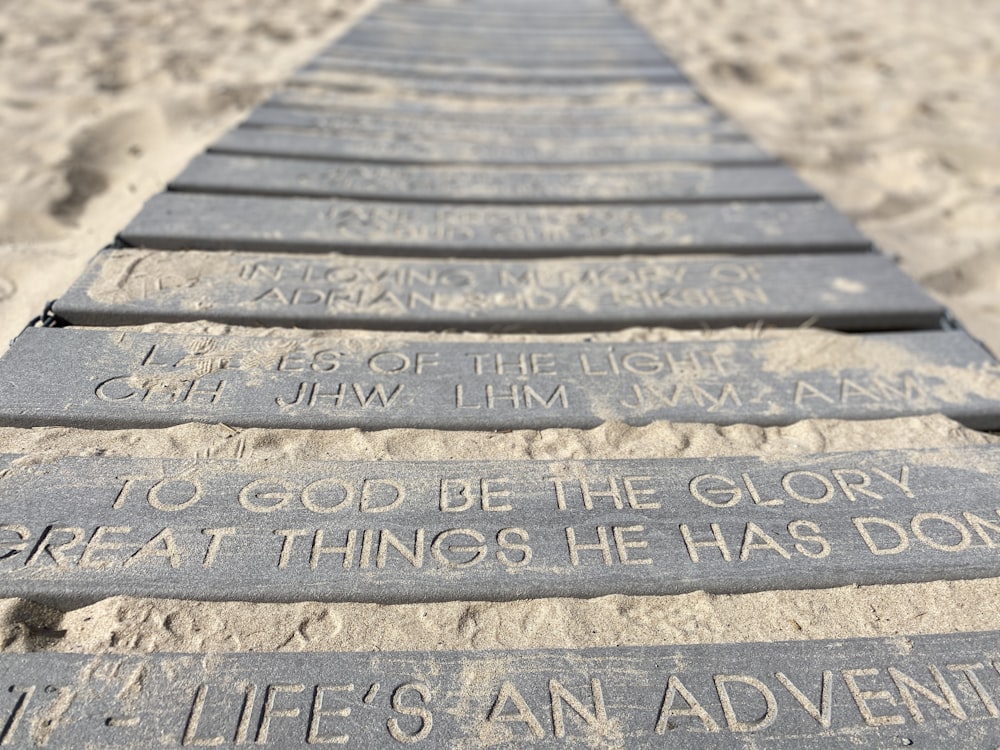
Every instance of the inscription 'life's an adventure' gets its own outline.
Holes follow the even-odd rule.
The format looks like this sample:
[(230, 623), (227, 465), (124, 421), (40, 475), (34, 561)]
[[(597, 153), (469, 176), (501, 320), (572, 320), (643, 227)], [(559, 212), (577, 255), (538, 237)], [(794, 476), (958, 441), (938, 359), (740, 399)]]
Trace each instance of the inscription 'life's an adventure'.
[(723, 749), (751, 741), (782, 750), (854, 745), (890, 747), (901, 738), (924, 747), (981, 747), (998, 732), (1000, 690), (998, 632), (908, 637), (904, 649), (897, 638), (573, 650), (268, 654), (150, 655), (4, 654), (0, 659), (7, 690), (0, 689), (0, 716), (8, 716), (1, 741), (22, 746), (42, 743), (55, 750), (80, 747), (82, 739), (95, 746), (138, 747), (264, 746), (289, 748), (322, 745), (441, 748), (479, 744), (502, 748), (587, 746), (611, 749), (626, 735), (630, 747), (652, 748), (671, 743)]

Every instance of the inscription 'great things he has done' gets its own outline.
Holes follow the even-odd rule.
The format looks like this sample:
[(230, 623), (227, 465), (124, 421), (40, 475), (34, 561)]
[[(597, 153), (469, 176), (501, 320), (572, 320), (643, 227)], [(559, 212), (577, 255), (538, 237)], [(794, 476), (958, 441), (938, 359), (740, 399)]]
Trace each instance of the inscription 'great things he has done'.
[[(9, 507), (0, 530), (1, 595), (84, 600), (142, 590), (157, 596), (287, 601), (299, 598), (392, 602), (456, 598), (542, 596), (598, 596), (611, 593), (662, 594), (700, 589), (728, 592), (954, 576), (994, 576), (1000, 568), (1000, 504), (996, 499), (996, 451), (989, 447), (960, 450), (833, 454), (780, 463), (749, 458), (612, 460), (576, 462), (306, 462), (289, 467), (248, 471), (237, 461), (203, 461), (75, 458), (38, 468), (0, 459), (0, 495)], [(68, 523), (57, 500), (72, 489), (77, 513)]]

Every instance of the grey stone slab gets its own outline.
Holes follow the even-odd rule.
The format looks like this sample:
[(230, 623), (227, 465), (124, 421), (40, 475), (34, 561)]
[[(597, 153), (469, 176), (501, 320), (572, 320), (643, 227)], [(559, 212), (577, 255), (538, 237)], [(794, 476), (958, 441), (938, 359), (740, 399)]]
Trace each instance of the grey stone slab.
[(73, 325), (131, 325), (156, 321), (209, 320), (236, 324), (321, 328), (356, 327), (408, 330), (468, 329), (502, 331), (586, 331), (657, 325), (686, 328), (719, 327), (760, 323), (790, 326), (805, 324), (843, 330), (884, 330), (940, 327), (944, 310), (881, 254), (664, 260), (489, 262), (379, 260), (352, 256), (309, 257), (300, 255), (104, 250), (54, 308), (56, 314)]
[(493, 4), (474, 7), (454, 5), (448, 8), (397, 6), (382, 5), (372, 14), (380, 19), (413, 24), (464, 24), (475, 22), (514, 29), (525, 26), (555, 29), (571, 26), (575, 28), (601, 28), (608, 24), (620, 23), (623, 18), (630, 23), (629, 18), (618, 9), (602, 7), (586, 8), (575, 6), (571, 8), (554, 7), (548, 4), (515, 8)]
[(361, 24), (414, 28), (465, 28), (469, 26), (529, 34), (578, 33), (600, 34), (603, 29), (636, 31), (637, 27), (628, 17), (619, 12), (546, 12), (542, 9), (527, 9), (510, 12), (483, 8), (474, 10), (457, 9), (453, 12), (427, 12), (420, 10), (413, 12), (397, 9), (382, 8), (362, 20)]
[(600, 29), (608, 25), (632, 22), (617, 9), (562, 9), (545, 6), (539, 6), (513, 9), (494, 5), (477, 7), (427, 8), (381, 7), (372, 15), (380, 20), (425, 26), (438, 24), (449, 25), (464, 25), (477, 22), (492, 27), (515, 29), (526, 27), (554, 30), (570, 27), (574, 29)]
[(815, 191), (784, 166), (717, 168), (671, 164), (640, 165), (633, 168), (485, 168), (477, 166), (431, 165), (395, 165), (301, 160), (222, 154), (208, 154), (197, 157), (170, 185), (171, 190), (189, 192), (376, 199), (400, 201), (461, 201), (465, 203), (625, 203), (682, 201), (780, 200), (816, 198)]
[(308, 159), (346, 159), (400, 163), (553, 164), (615, 164), (658, 161), (672, 161), (717, 164), (774, 163), (776, 159), (748, 141), (714, 141), (705, 136), (687, 135), (674, 141), (563, 142), (543, 141), (497, 144), (440, 140), (397, 140), (387, 137), (373, 138), (342, 136), (328, 133), (252, 128), (237, 128), (227, 133), (210, 147), (210, 152), (264, 155)]
[(750, 457), (640, 460), (365, 462), (361, 461), (243, 462), (239, 460), (73, 457), (44, 462), (9, 455), (0, 483), (4, 523), (0, 528), (0, 594), (69, 608), (120, 595), (206, 600), (282, 602), (322, 600), (390, 603), (627, 595), (668, 595), (698, 590), (727, 593), (1000, 576), (1000, 449), (993, 447), (844, 453), (779, 460)]
[(562, 119), (583, 118), (593, 113), (599, 115), (609, 113), (621, 120), (630, 109), (634, 116), (643, 119), (669, 118), (676, 109), (696, 109), (719, 116), (719, 112), (704, 100), (693, 87), (680, 83), (661, 86), (655, 90), (623, 87), (617, 89), (607, 86), (578, 94), (548, 90), (542, 85), (529, 90), (498, 86), (487, 92), (476, 88), (448, 90), (443, 86), (436, 90), (352, 83), (349, 78), (344, 83), (306, 80), (300, 77), (291, 80), (286, 88), (273, 96), (271, 101), (311, 102), (313, 106), (342, 109), (368, 109), (407, 112), (443, 112), (480, 117), (487, 113), (517, 119), (541, 113), (551, 117), (556, 112)]
[(611, 59), (664, 60), (665, 56), (647, 36), (634, 34), (624, 37), (591, 34), (583, 35), (548, 35), (536, 34), (529, 36), (509, 32), (479, 33), (472, 32), (440, 33), (431, 31), (421, 34), (395, 34), (356, 29), (343, 36), (337, 45), (349, 51), (355, 47), (389, 49), (404, 49), (411, 52), (437, 54), (440, 50), (452, 55), (462, 55), (479, 60), (538, 57), (555, 60), (570, 58), (580, 60), (594, 59), (598, 61)]
[(557, 64), (616, 64), (631, 65), (651, 63), (661, 63), (669, 60), (664, 53), (651, 44), (642, 48), (632, 47), (612, 48), (605, 45), (558, 49), (518, 49), (480, 48), (468, 47), (461, 49), (434, 47), (407, 47), (404, 54), (399, 53), (399, 47), (376, 44), (349, 43), (341, 39), (336, 45), (342, 54), (363, 57), (377, 57), (396, 51), (397, 56), (429, 60), (468, 60), (480, 62), (490, 61), (529, 66), (533, 63), (543, 66)]
[(353, 93), (367, 89), (381, 94), (392, 95), (400, 92), (439, 93), (469, 97), (571, 97), (586, 98), (612, 95), (621, 92), (654, 97), (665, 91), (669, 93), (687, 81), (680, 73), (662, 76), (658, 80), (630, 79), (596, 81), (585, 79), (570, 80), (476, 79), (417, 76), (388, 76), (383, 73), (350, 70), (344, 71), (325, 66), (308, 65), (290, 78), (289, 83), (342, 88)]
[(649, 44), (651, 38), (623, 17), (606, 19), (603, 25), (584, 24), (578, 25), (568, 20), (558, 26), (538, 24), (533, 26), (530, 20), (523, 19), (513, 22), (502, 19), (448, 19), (432, 21), (408, 20), (386, 17), (380, 14), (371, 14), (352, 27), (351, 35), (379, 37), (422, 43), (427, 39), (444, 40), (471, 38), (511, 45), (558, 44), (566, 42), (577, 45), (581, 42), (601, 45), (609, 43), (615, 45), (635, 43), (643, 46)]
[(342, 38), (338, 46), (345, 50), (351, 50), (359, 47), (363, 49), (403, 49), (412, 54), (438, 56), (443, 49), (450, 56), (461, 55), (473, 60), (526, 60), (536, 56), (543, 65), (546, 61), (591, 60), (595, 62), (617, 61), (643, 62), (660, 61), (666, 58), (652, 42), (643, 43), (632, 41), (620, 44), (598, 43), (591, 37), (564, 38), (546, 40), (524, 37), (509, 41), (494, 37), (462, 35), (448, 36), (407, 36), (353, 32)]
[(576, 342), (513, 343), (433, 341), (367, 334), (361, 338), (289, 332), (281, 336), (209, 336), (83, 328), (29, 328), (14, 340), (0, 364), (0, 424), (15, 426), (64, 425), (94, 428), (159, 427), (194, 421), (242, 427), (495, 429), (590, 428), (612, 420), (638, 425), (660, 420), (733, 424), (781, 425), (807, 418), (875, 419), (941, 412), (974, 428), (1000, 428), (1000, 368), (985, 350), (960, 330), (876, 335), (800, 337), (799, 351), (776, 338), (699, 340), (668, 343)]
[(609, 107), (686, 105), (702, 103), (701, 95), (680, 76), (666, 83), (637, 81), (613, 82), (580, 81), (563, 83), (519, 81), (470, 81), (446, 79), (411, 78), (391, 80), (384, 76), (358, 74), (319, 69), (306, 69), (292, 76), (285, 86), (321, 96), (330, 93), (337, 93), (349, 101), (381, 103), (408, 102), (432, 104), (441, 102), (454, 108), (483, 105), (499, 108), (510, 106), (561, 106), (574, 109), (579, 105), (602, 104)]
[(641, 66), (674, 66), (673, 62), (663, 54), (644, 54), (636, 57), (600, 55), (585, 56), (581, 54), (568, 55), (500, 56), (480, 56), (470, 53), (450, 52), (442, 49), (428, 50), (419, 50), (408, 48), (389, 48), (358, 46), (343, 47), (336, 45), (321, 51), (319, 58), (365, 62), (379, 62), (397, 65), (420, 65), (488, 67), (502, 67), (524, 72), (538, 68), (564, 68), (569, 66), (590, 69), (624, 70)]
[(857, 747), (992, 748), (1000, 731), (996, 705), (1000, 632), (982, 632), (893, 638), (560, 650), (451, 651), (356, 653), (291, 653), (103, 655), (49, 653), (5, 654), (0, 659), (7, 686), (1, 708), (9, 717), (3, 735), (22, 748), (45, 742), (48, 748), (131, 748), (250, 745), (295, 748), (327, 744), (380, 749), (410, 745), (433, 748), (491, 747), (501, 750), (529, 747), (655, 748), (678, 747), (718, 750), (754, 746), (780, 750)]
[(580, 104), (550, 99), (524, 102), (513, 98), (502, 104), (491, 100), (464, 101), (443, 97), (431, 98), (389, 99), (369, 96), (359, 97), (344, 96), (330, 89), (317, 90), (298, 87), (277, 91), (263, 105), (269, 108), (288, 108), (312, 110), (331, 115), (387, 119), (406, 118), (410, 120), (422, 119), (425, 124), (417, 129), (425, 132), (431, 123), (440, 123), (446, 128), (475, 124), (481, 127), (557, 127), (570, 130), (585, 130), (589, 128), (645, 128), (660, 126), (701, 123), (709, 133), (711, 126), (725, 119), (717, 109), (701, 101), (679, 101), (675, 104), (650, 106), (623, 101)]
[(445, 5), (385, 3), (380, 5), (375, 12), (381, 17), (391, 17), (413, 19), (429, 22), (440, 22), (450, 19), (481, 19), (485, 22), (495, 22), (502, 20), (512, 25), (519, 23), (550, 23), (558, 25), (569, 23), (576, 25), (593, 23), (599, 25), (622, 18), (621, 8), (604, 2), (590, 3), (573, 2), (569, 3), (506, 3), (485, 2), (481, 3), (450, 3)]
[(701, 252), (763, 253), (869, 250), (870, 244), (846, 218), (822, 201), (748, 202), (673, 205), (666, 204), (630, 206), (594, 205), (526, 207), (293, 198), (273, 198), (179, 193), (167, 193), (153, 197), (120, 235), (128, 245), (162, 249), (227, 249), (301, 252), (360, 252), (489, 257), (537, 257), (565, 255), (618, 254), (628, 251), (687, 254)]
[(499, 65), (463, 65), (435, 63), (412, 63), (405, 64), (383, 59), (353, 59), (349, 57), (339, 57), (328, 54), (316, 57), (306, 68), (364, 72), (403, 77), (443, 77), (470, 81), (515, 80), (540, 82), (615, 81), (633, 79), (656, 81), (661, 80), (674, 80), (682, 76), (678, 68), (672, 64), (642, 65), (627, 67), (618, 66), (614, 67), (605, 66), (593, 67), (572, 66), (536, 67), (531, 68)]
[(547, 116), (508, 118), (490, 113), (477, 117), (455, 117), (450, 113), (410, 113), (387, 110), (352, 108), (342, 109), (302, 106), (279, 106), (264, 105), (251, 112), (243, 122), (243, 127), (271, 127), (302, 128), (354, 135), (362, 131), (373, 134), (389, 132), (411, 139), (428, 137), (503, 143), (542, 139), (575, 140), (623, 139), (628, 138), (647, 139), (691, 132), (721, 140), (745, 137), (736, 125), (708, 107), (698, 106), (676, 108), (642, 119), (625, 117), (621, 111), (605, 116), (580, 120), (569, 117)]
[(651, 52), (662, 54), (648, 35), (636, 29), (610, 29), (604, 32), (572, 32), (565, 29), (539, 30), (529, 33), (518, 30), (490, 27), (483, 24), (467, 24), (449, 26), (425, 25), (416, 28), (397, 26), (390, 28), (386, 25), (379, 27), (362, 23), (353, 27), (336, 42), (339, 47), (349, 47), (354, 45), (396, 48), (456, 51), (468, 51), (477, 56), (493, 52), (502, 53), (546, 54), (569, 52), (589, 54), (595, 51), (616, 53)]

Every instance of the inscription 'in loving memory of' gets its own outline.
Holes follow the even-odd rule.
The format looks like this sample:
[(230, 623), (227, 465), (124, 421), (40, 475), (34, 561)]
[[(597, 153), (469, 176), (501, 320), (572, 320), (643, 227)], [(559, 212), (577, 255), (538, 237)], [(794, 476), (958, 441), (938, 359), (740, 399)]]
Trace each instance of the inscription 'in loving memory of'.
[(791, 325), (809, 322), (843, 330), (936, 327), (943, 310), (887, 259), (879, 255), (833, 254), (795, 257), (793, 263), (772, 256), (741, 260), (664, 260), (605, 262), (538, 261), (528, 264), (510, 262), (406, 261), (383, 263), (348, 256), (322, 261), (304, 256), (187, 252), (166, 262), (159, 251), (116, 249), (99, 253), (78, 283), (54, 306), (58, 316), (74, 324), (100, 325), (183, 319), (327, 326), (342, 320), (361, 326), (391, 324), (395, 329), (449, 327), (543, 330), (583, 329), (661, 323), (677, 327), (763, 322)]
[[(0, 457), (0, 499), (6, 519), (0, 527), (0, 595), (76, 603), (132, 592), (176, 598), (294, 601), (299, 598), (391, 602), (425, 600), (676, 593), (699, 589), (721, 592), (997, 575), (1000, 570), (1000, 504), (997, 497), (1000, 456), (993, 447), (954, 450), (845, 453), (780, 462), (748, 458), (485, 462), (312, 462), (250, 471), (238, 461), (82, 458), (22, 466), (16, 456)], [(74, 495), (74, 520), (66, 522), (62, 497)]]

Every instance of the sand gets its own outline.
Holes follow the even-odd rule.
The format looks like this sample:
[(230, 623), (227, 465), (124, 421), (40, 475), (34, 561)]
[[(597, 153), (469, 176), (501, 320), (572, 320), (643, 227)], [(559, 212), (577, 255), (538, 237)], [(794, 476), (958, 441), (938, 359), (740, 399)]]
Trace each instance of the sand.
[(990, 0), (956, 0), (945, 7), (932, 0), (847, 0), (835, 3), (764, 0), (622, 0), (635, 19), (652, 32), (701, 90), (768, 150), (779, 155), (861, 227), (885, 251), (899, 257), (902, 268), (951, 308), (969, 331), (1000, 353), (1000, 129), (1000, 90), (995, 81), (1000, 64), (1000, 5)]
[(111, 242), (132, 216), (197, 154), (236, 124), (247, 111), (371, 7), (373, 0), (254, 0), (167, 0), (157, 3), (93, 0), (67, 3), (56, 0), (34, 0), (30, 3), (6, 4), (0, 16), (0, 129), (5, 155), (0, 185), (0, 350), (50, 300), (60, 296), (96, 251)]
[[(1000, 223), (995, 200), (1000, 164), (996, 132), (997, 3), (954, 0), (945, 15), (931, 0), (848, 0), (834, 4), (753, 0), (627, 0), (628, 8), (649, 26), (703, 89), (766, 147), (786, 158), (959, 315), (962, 323), (1000, 352)], [(362, 6), (350, 0), (174, 0), (151, 5), (120, 0), (90, 0), (69, 6), (56, 0), (36, 0), (0, 13), (0, 133), (9, 151), (0, 185), (0, 339), (7, 340), (78, 275), (84, 264), (164, 182), (335, 34)], [(12, 599), (0, 604), (3, 650), (114, 651), (370, 650), (613, 645), (886, 635), (1000, 629), (1000, 579), (986, 580), (722, 596), (641, 597), (420, 605), (257, 605), (114, 599), (64, 614)], [(551, 458), (597, 455), (782, 455), (848, 449), (961, 445), (989, 440), (939, 417), (854, 424), (807, 422), (780, 429), (670, 425), (636, 429), (614, 424), (589, 432), (438, 435), (415, 431), (302, 433), (189, 426), (160, 431), (91, 432), (54, 428), (0, 431), (0, 449), (29, 452), (34, 462), (64, 455), (272, 455), (294, 460), (336, 455), (364, 458), (477, 456)]]

